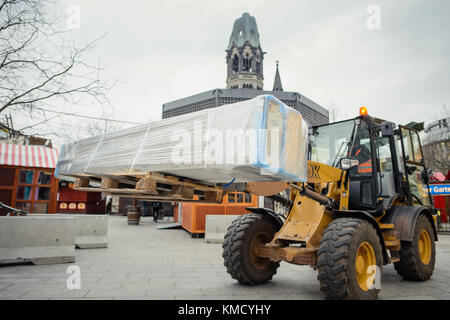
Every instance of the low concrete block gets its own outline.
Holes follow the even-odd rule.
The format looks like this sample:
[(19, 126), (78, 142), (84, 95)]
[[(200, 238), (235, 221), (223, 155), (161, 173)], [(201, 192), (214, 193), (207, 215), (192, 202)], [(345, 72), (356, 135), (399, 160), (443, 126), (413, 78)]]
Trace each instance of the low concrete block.
[(76, 220), (77, 226), (75, 238), (75, 246), (81, 249), (86, 248), (106, 248), (108, 245), (108, 239), (107, 235), (108, 227), (108, 215), (73, 215)]
[(0, 219), (0, 264), (27, 261), (36, 264), (70, 263), (75, 261), (75, 250), (74, 246), (75, 238), (75, 219), (68, 217), (41, 217), (43, 216), (8, 217), (2, 216)]
[(205, 228), (205, 241), (208, 243), (222, 243), (227, 229), (231, 224), (239, 215), (206, 215)]
[(34, 214), (31, 216), (59, 217), (70, 217), (75, 219), (75, 247), (80, 249), (101, 248), (106, 248), (108, 245), (107, 231), (108, 229), (108, 215), (76, 214)]

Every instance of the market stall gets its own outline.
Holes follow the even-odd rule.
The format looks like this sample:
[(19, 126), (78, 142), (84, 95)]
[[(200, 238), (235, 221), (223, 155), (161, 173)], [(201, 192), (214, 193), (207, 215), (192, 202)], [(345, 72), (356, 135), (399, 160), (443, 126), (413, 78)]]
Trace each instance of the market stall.
[[(58, 156), (58, 150), (43, 146), (10, 144), (0, 143), (0, 201), (6, 204), (26, 211), (30, 213), (55, 213), (57, 209), (56, 207), (58, 184), (57, 180), (54, 176), (54, 171)], [(0, 215), (6, 215), (5, 210), (0, 209)]]

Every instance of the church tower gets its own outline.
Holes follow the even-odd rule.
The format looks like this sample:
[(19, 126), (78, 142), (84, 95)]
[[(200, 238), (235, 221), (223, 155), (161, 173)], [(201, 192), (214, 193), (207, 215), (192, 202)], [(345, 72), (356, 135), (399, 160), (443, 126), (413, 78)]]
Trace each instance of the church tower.
[(274, 83), (272, 91), (283, 91), (280, 74), (279, 72), (279, 68), (278, 63), (279, 65), (278, 59), (276, 62), (276, 72), (274, 80)]
[(229, 43), (226, 51), (227, 71), (227, 89), (246, 88), (261, 90), (263, 89), (263, 55), (266, 54), (262, 50), (259, 40), (259, 35), (255, 18), (247, 13), (243, 13), (243, 15), (235, 21)]

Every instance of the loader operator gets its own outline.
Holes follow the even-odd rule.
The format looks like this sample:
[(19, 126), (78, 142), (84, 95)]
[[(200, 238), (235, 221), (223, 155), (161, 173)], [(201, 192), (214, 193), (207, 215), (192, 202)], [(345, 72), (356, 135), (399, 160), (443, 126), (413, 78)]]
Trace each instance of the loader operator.
[(372, 172), (372, 164), (371, 153), (369, 149), (366, 145), (357, 143), (356, 142), (352, 150), (352, 156), (356, 158), (359, 162), (357, 170), (358, 174), (371, 174)]

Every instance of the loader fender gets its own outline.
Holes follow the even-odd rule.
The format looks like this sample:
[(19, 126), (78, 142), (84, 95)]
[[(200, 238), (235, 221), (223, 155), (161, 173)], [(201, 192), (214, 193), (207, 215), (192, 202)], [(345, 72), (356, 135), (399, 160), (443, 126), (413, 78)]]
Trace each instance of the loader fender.
[(436, 226), (432, 215), (430, 211), (427, 207), (421, 206), (394, 206), (382, 219), (382, 223), (386, 223), (393, 224), (396, 231), (398, 231), (398, 238), (403, 241), (413, 241), (414, 231), (416, 223), (420, 214), (424, 214), (427, 218), (432, 226), (436, 242), (438, 240)]
[(268, 218), (277, 226), (280, 228), (282, 227), (284, 223), (280, 217), (272, 210), (271, 209), (254, 207), (248, 207), (245, 209), (253, 213), (256, 213)]
[(368, 212), (355, 210), (347, 210), (343, 211), (337, 210), (333, 210), (332, 212), (334, 217), (337, 219), (338, 218), (349, 217), (357, 218), (368, 221), (375, 229), (379, 238), (382, 248), (383, 259), (384, 263), (382, 264), (387, 264), (389, 261), (389, 255), (388, 255), (384, 240), (383, 234), (377, 222), (372, 215), (371, 216)]

